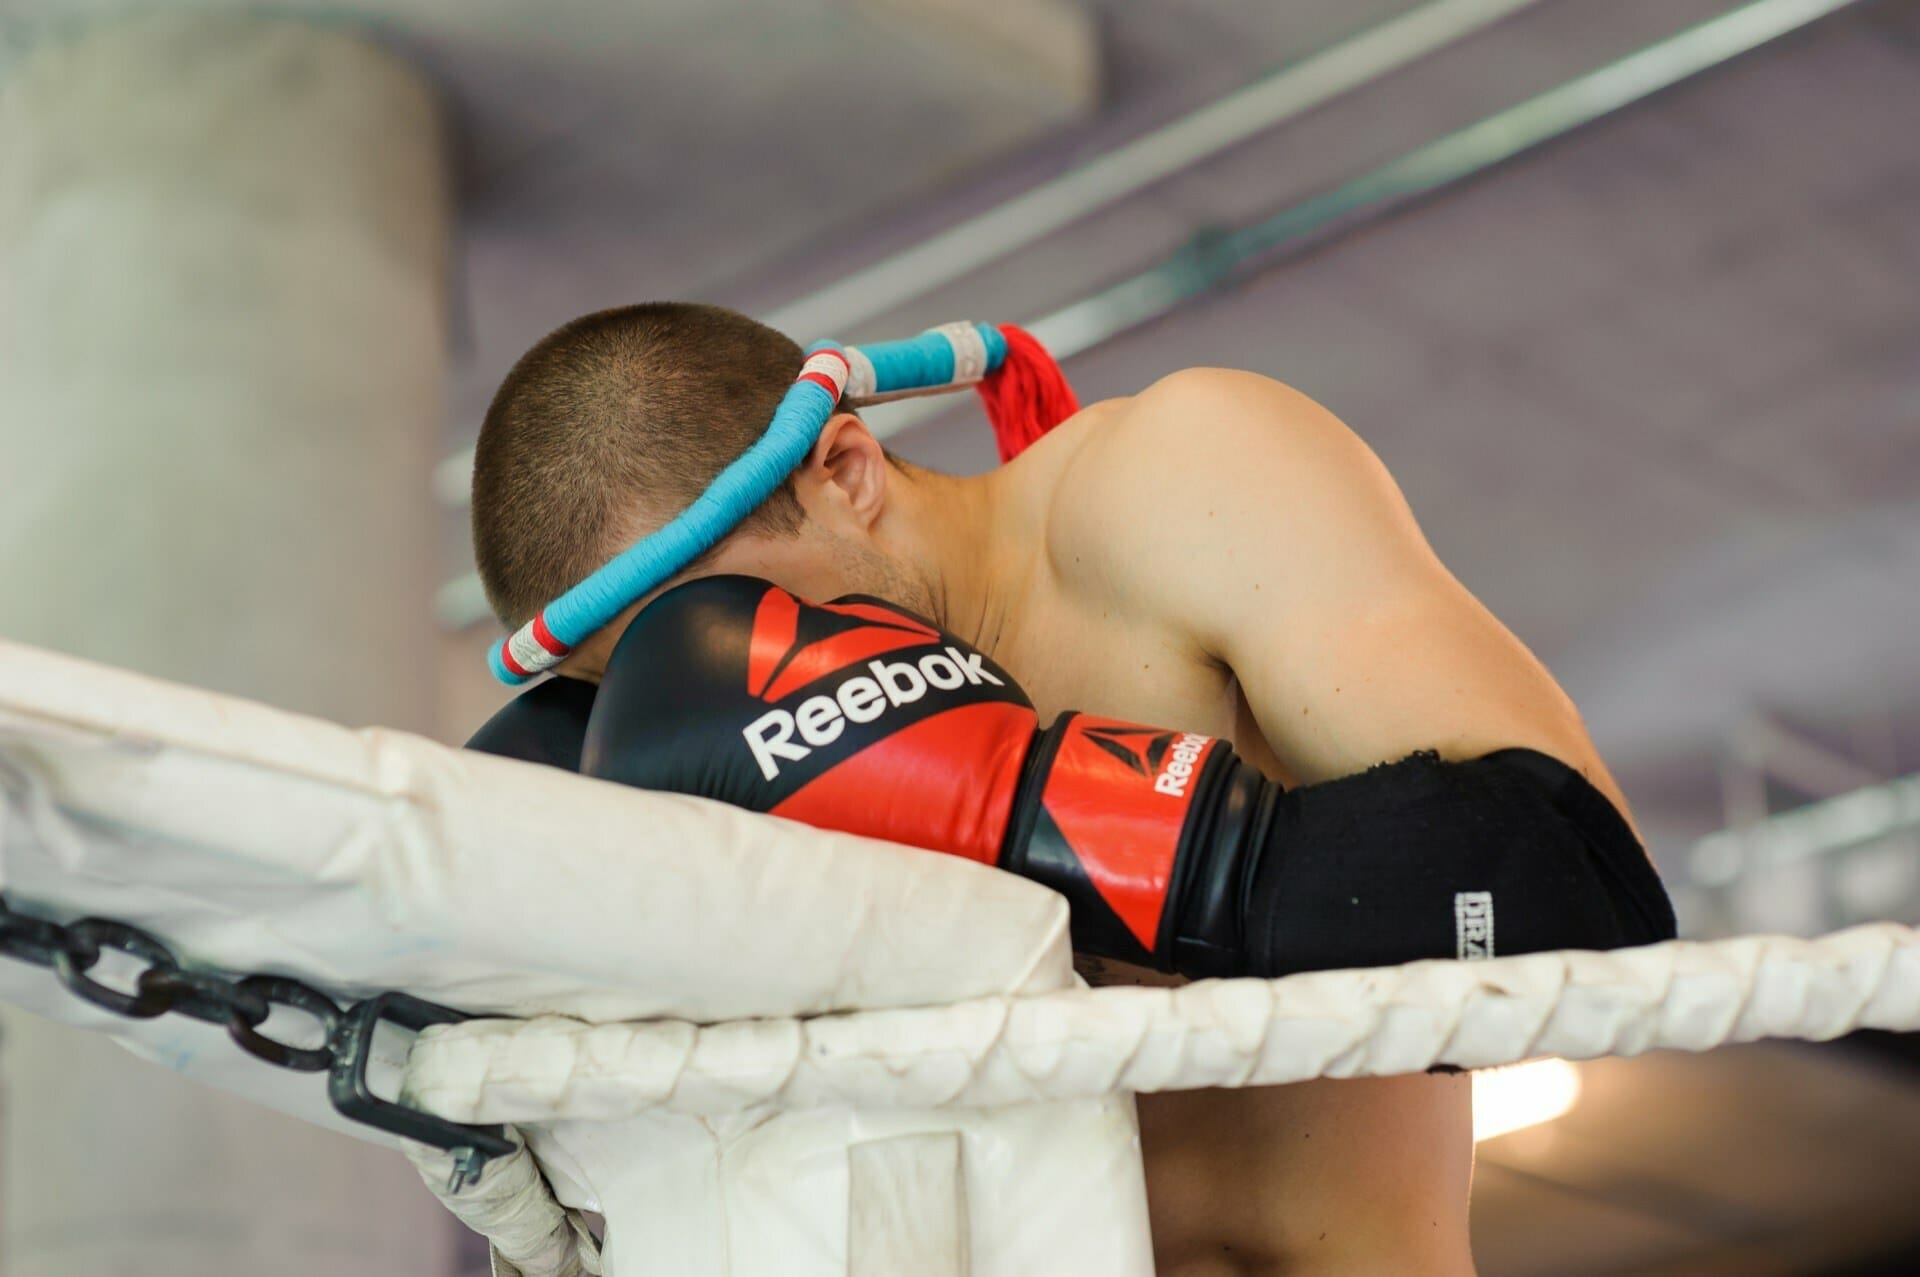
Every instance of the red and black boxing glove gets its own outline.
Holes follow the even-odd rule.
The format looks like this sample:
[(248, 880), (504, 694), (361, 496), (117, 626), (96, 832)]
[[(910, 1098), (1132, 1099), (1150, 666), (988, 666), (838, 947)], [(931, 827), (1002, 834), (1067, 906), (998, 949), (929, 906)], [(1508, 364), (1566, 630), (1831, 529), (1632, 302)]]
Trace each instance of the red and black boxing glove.
[(1069, 899), (1075, 945), (1082, 952), (1195, 976), (1252, 975), (1561, 949), (1606, 949), (1672, 938), (1673, 910), (1643, 848), (1615, 807), (1576, 771), (1537, 751), (1515, 747), (1457, 763), (1426, 752), (1289, 792), (1240, 762), (1225, 741), (1070, 712), (1039, 732), (1034, 708), (1009, 675), (977, 650), (882, 600), (852, 597), (814, 606), (753, 577), (713, 577), (675, 588), (642, 610), (616, 648), (588, 720), (581, 770), (602, 779), (702, 795), (811, 823), (969, 857), (1040, 881)]
[(920, 618), (879, 600), (852, 596), (817, 606), (754, 577), (706, 577), (663, 594), (637, 615), (609, 660), (584, 740), (583, 773), (621, 783), (700, 795), (816, 825), (969, 857), (1041, 881), (1069, 898), (1076, 949), (1097, 955), (1201, 976), (1243, 969), (1239, 925), (1241, 862), (1273, 786), (1237, 761), (1224, 741), (1071, 713), (1040, 733), (1032, 704), (1010, 676), (983, 654)]
[(545, 679), (515, 697), (499, 710), (466, 742), (465, 748), (509, 758), (578, 771), (585, 732), (596, 693), (594, 684), (558, 676)]

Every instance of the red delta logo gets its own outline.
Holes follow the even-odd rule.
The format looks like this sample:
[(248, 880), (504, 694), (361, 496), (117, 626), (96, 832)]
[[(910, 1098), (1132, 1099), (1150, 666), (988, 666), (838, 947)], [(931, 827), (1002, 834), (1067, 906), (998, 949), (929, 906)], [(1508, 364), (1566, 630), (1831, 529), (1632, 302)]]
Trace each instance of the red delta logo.
[(754, 618), (747, 671), (748, 693), (767, 702), (779, 701), (795, 690), (861, 660), (906, 647), (937, 642), (939, 634), (929, 625), (875, 603), (807, 604), (783, 590), (771, 587), (762, 597)]
[(926, 624), (875, 603), (810, 605), (779, 589), (769, 589), (756, 611), (748, 663), (748, 691), (762, 701), (775, 702), (836, 673), (847, 675), (829, 691), (809, 696), (791, 709), (776, 707), (745, 726), (741, 735), (765, 779), (770, 782), (779, 777), (781, 761), (797, 762), (841, 737), (847, 722), (870, 723), (891, 709), (921, 700), (930, 689), (953, 690), (967, 684), (1006, 685), (984, 666), (985, 656), (949, 645), (911, 660), (876, 659), (892, 652), (939, 643), (939, 632)]

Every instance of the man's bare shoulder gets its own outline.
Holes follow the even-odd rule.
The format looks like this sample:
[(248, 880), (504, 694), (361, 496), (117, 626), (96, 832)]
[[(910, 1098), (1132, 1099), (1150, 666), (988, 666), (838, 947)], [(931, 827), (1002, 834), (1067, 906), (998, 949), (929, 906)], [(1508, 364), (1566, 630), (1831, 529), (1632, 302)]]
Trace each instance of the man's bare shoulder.
[(1041, 437), (994, 475), (1001, 492), (1007, 517), (1030, 532), (1048, 538), (1057, 511), (1074, 501), (1065, 480), (1083, 449), (1091, 442), (1109, 439), (1114, 424), (1127, 416), (1133, 402), (1132, 397), (1108, 399), (1089, 404)]
[(1378, 473), (1378, 461), (1346, 426), (1305, 394), (1270, 378), (1228, 368), (1190, 368), (1165, 376), (1130, 398), (1097, 406), (1100, 414), (1064, 423), (1073, 432), (1053, 463), (1045, 500), (1045, 540), (1056, 572), (1063, 580), (1097, 589), (1123, 605), (1137, 588), (1166, 572), (1189, 578), (1218, 572), (1235, 556), (1254, 549), (1251, 542), (1287, 525), (1283, 515), (1323, 504), (1306, 498)]

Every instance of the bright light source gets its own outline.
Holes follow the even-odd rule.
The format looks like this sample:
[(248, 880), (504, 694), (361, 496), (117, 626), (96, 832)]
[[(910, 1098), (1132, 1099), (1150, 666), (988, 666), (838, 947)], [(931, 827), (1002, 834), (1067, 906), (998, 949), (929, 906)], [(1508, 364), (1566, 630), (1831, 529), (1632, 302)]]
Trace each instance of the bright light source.
[(1562, 1059), (1548, 1058), (1478, 1071), (1473, 1074), (1473, 1135), (1476, 1142), (1548, 1122), (1570, 1111), (1580, 1096), (1582, 1081), (1576, 1065)]

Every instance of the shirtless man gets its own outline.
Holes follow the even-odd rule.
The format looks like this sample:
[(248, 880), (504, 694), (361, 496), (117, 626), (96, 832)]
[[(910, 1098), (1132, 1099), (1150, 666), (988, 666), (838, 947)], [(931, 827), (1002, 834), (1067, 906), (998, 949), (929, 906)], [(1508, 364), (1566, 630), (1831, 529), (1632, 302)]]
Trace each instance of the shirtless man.
[[(807, 600), (868, 593), (923, 616), (988, 655), (1026, 690), (1042, 725), (1073, 709), (1213, 735), (1288, 789), (1344, 777), (1421, 750), (1468, 761), (1511, 746), (1535, 749), (1577, 770), (1623, 814), (1627, 808), (1569, 700), (1540, 664), (1437, 560), (1384, 467), (1352, 431), (1308, 397), (1257, 374), (1205, 368), (1172, 373), (1132, 397), (1088, 406), (1007, 465), (979, 477), (947, 477), (896, 461), (855, 413), (835, 414), (787, 486), (740, 528), (670, 583), (731, 572), (766, 579)], [(546, 338), (507, 378), (488, 416), (477, 452), (473, 529), (482, 577), (500, 617), (514, 627), (606, 559), (671, 518), (762, 430), (799, 364), (799, 349), (772, 331), (718, 308), (656, 304), (588, 316)], [(1413, 1076), (1142, 1096), (1138, 1104), (1157, 1266), (1168, 1277), (1274, 1273), (1447, 1277), (1472, 1273), (1467, 1210), (1472, 1157), (1470, 1091), (1464, 1076)], [(627, 623), (652, 594), (571, 653), (559, 673), (597, 683)]]

